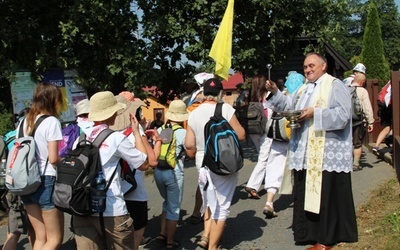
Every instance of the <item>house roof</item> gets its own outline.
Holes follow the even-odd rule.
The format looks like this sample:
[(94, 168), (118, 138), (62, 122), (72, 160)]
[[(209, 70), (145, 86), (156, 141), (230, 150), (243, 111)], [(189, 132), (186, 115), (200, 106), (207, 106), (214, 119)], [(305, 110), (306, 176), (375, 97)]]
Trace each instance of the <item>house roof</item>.
[(244, 83), (244, 81), (243, 74), (240, 72), (238, 72), (234, 74), (229, 76), (228, 80), (223, 80), (222, 82), (224, 91), (225, 90), (229, 90), (236, 89), (236, 85), (239, 83)]
[(324, 41), (324, 45), (326, 49), (327, 53), (328, 53), (334, 58), (336, 63), (345, 71), (351, 70), (353, 67), (349, 61), (347, 60), (336, 51), (333, 47), (333, 46), (325, 42)]

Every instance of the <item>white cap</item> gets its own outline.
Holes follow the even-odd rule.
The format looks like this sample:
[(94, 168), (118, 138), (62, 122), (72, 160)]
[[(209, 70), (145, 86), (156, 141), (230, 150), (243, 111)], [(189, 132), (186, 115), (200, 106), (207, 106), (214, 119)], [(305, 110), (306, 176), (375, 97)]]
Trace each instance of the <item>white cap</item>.
[(360, 72), (364, 74), (366, 73), (366, 69), (365, 65), (361, 64), (363, 63), (359, 63), (353, 68), (353, 72), (354, 71)]
[(210, 73), (203, 72), (203, 73), (196, 74), (194, 77), (196, 81), (199, 86), (203, 86), (204, 82), (209, 79), (212, 78), (214, 78), (214, 74)]

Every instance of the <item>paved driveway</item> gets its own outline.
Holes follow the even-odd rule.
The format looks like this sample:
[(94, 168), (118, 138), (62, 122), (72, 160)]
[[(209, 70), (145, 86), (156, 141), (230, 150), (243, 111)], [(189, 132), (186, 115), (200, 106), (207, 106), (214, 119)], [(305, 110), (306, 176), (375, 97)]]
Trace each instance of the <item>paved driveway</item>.
[[(249, 199), (247, 194), (244, 190), (245, 185), (257, 160), (255, 149), (251, 147), (245, 147), (245, 165), (240, 172), (238, 184), (233, 200), (230, 215), (221, 242), (222, 247), (226, 249), (272, 249), (276, 250), (299, 249), (305, 249), (305, 246), (295, 246), (291, 229), (292, 215), (292, 199), (291, 195), (278, 196), (274, 204), (279, 216), (273, 219), (266, 219), (262, 212), (266, 199), (266, 194), (264, 190), (259, 192), (261, 196), (260, 200)], [(366, 200), (371, 190), (375, 188), (385, 180), (395, 177), (395, 173), (391, 166), (375, 157), (372, 153), (364, 153), (361, 164), (365, 169), (352, 174), (354, 199), (357, 207)], [(196, 242), (201, 236), (203, 224), (193, 225), (187, 221), (193, 209), (195, 191), (197, 186), (197, 172), (192, 160), (188, 162), (185, 172), (185, 189), (179, 226), (176, 233), (176, 237), (183, 244), (177, 249), (202, 249), (196, 246)], [(156, 237), (159, 232), (159, 217), (162, 201), (152, 177), (148, 176), (146, 180), (146, 186), (150, 197), (149, 206), (149, 224), (145, 232), (146, 236)], [(66, 216), (65, 242), (61, 249), (74, 249), (73, 241), (68, 241), (72, 235), (68, 229), (70, 217)], [(154, 240), (141, 249), (164, 249), (163, 245)], [(22, 236), (18, 249), (30, 249), (29, 242)], [(4, 242), (6, 234), (6, 227), (0, 227), (0, 241)]]

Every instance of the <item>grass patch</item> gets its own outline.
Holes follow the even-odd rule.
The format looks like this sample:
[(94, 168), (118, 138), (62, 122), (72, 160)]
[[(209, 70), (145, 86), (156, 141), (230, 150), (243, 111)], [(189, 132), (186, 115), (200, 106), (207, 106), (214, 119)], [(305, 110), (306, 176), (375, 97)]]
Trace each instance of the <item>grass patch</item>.
[(373, 250), (386, 249), (400, 249), (400, 189), (398, 181), (395, 179), (390, 179), (384, 183), (372, 192), (367, 202), (360, 206), (357, 212), (356, 211), (359, 237), (359, 241), (356, 243), (341, 243), (335, 248), (356, 250), (375, 249)]

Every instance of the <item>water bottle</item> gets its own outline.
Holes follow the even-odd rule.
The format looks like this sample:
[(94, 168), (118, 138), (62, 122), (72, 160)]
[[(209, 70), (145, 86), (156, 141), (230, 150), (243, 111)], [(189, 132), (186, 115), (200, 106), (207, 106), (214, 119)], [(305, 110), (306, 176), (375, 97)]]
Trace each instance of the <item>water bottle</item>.
[(104, 176), (102, 171), (99, 171), (97, 175), (93, 180), (91, 184), (91, 190), (92, 200), (91, 198), (92, 212), (95, 213), (104, 212), (106, 207), (106, 180)]
[(5, 184), (6, 168), (6, 159), (2, 159), (0, 169), (0, 189), (5, 189)]

